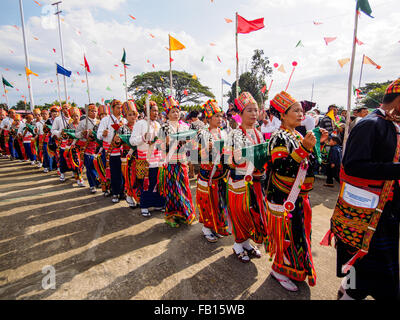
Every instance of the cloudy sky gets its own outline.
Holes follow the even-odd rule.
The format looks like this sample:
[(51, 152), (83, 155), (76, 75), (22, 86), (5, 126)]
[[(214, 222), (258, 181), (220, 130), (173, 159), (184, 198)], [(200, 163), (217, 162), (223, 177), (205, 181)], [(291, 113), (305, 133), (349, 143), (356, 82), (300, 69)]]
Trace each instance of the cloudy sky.
[[(87, 57), (91, 70), (89, 81), (92, 100), (99, 101), (115, 97), (124, 100), (123, 69), (120, 62), (124, 47), (127, 53), (128, 83), (135, 75), (145, 72), (170, 69), (167, 49), (169, 33), (185, 45), (187, 49), (172, 52), (174, 69), (196, 74), (200, 81), (211, 88), (217, 100), (221, 101), (221, 77), (231, 83), (235, 80), (235, 50), (234, 23), (226, 23), (225, 17), (234, 21), (236, 11), (248, 20), (264, 17), (265, 28), (249, 34), (239, 34), (239, 71), (244, 72), (249, 65), (254, 49), (263, 49), (272, 64), (277, 63), (284, 66), (286, 73), (279, 72), (275, 67), (271, 78), (266, 79), (268, 86), (273, 79), (270, 98), (285, 88), (292, 70), (292, 61), (298, 62), (288, 91), (299, 100), (311, 99), (312, 86), (314, 81), (313, 101), (317, 102), (320, 109), (325, 111), (330, 103), (346, 106), (349, 63), (341, 68), (337, 61), (351, 56), (354, 21), (355, 0), (249, 0), (245, 1), (231, 0), (64, 0), (61, 5), (63, 20), (61, 24), (66, 68), (74, 73), (67, 81), (68, 96), (80, 106), (88, 102), (83, 64), (83, 53)], [(369, 0), (375, 19), (362, 14), (359, 20), (358, 39), (364, 43), (357, 48), (353, 83), (358, 86), (362, 56), (366, 55), (383, 67), (379, 70), (371, 65), (364, 65), (362, 83), (392, 80), (400, 76), (400, 11), (396, 6), (399, 0)], [(53, 0), (23, 0), (27, 40), (31, 70), (38, 73), (40, 77), (31, 76), (35, 103), (40, 105), (57, 99), (55, 68), (55, 62), (61, 63), (60, 45), (54, 11)], [(0, 70), (4, 77), (19, 90), (9, 88), (8, 96), (10, 105), (14, 105), (24, 95), (29, 97), (24, 69), (25, 62), (18, 0), (2, 0), (0, 15)], [(325, 45), (324, 37), (338, 37), (335, 41)], [(295, 48), (300, 39), (303, 45)], [(5, 97), (1, 95), (1, 101), (5, 103)], [(223, 92), (229, 92), (226, 85)], [(61, 78), (62, 97), (64, 96)]]

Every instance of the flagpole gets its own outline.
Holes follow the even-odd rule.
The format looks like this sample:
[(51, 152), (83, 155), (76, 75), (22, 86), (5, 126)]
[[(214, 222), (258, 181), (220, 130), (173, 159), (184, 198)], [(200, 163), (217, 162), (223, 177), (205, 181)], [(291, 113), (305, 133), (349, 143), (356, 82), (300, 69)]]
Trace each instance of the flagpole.
[(365, 54), (363, 54), (361, 69), (360, 74), (359, 84), (358, 88), (360, 88), (361, 84), (361, 82), (363, 71), (364, 60)]
[(170, 73), (170, 94), (172, 97), (172, 91), (173, 87), (172, 82), (172, 69), (171, 52), (171, 47), (170, 34), (168, 35), (169, 39), (169, 57)]
[[(25, 27), (24, 20), (23, 7), (22, 0), (19, 0), (21, 18), (21, 22), (23, 38), (24, 45), (25, 59), (25, 66), (30, 70), (29, 56), (26, 38), (25, 33)], [(32, 87), (32, 86), (29, 74), (28, 76), (27, 74), (28, 91), (29, 89), (30, 101), (31, 102), (30, 107), (30, 108), (33, 113), (34, 105), (34, 101)]]
[[(60, 13), (63, 11), (59, 11), (58, 5), (63, 1), (58, 1), (58, 2), (51, 4), (57, 6), (55, 15), (57, 15), (58, 19), (58, 27), (60, 43), (61, 55), (62, 60), (63, 68), (66, 68), (64, 58), (63, 46), (61, 30), (60, 15)], [(66, 81), (66, 77), (64, 74), (63, 79), (64, 83), (65, 99), (66, 103), (68, 103), (68, 97)]]
[[(4, 82), (2, 80), (3, 87), (5, 94), (6, 99), (7, 109), (9, 109), (9, 105), (7, 93)], [(2, 74), (2, 79), (4, 79), (3, 76)]]
[(311, 100), (310, 100), (312, 103), (313, 99), (314, 85), (314, 81), (313, 80), (312, 87)]
[(57, 63), (56, 66), (56, 74), (57, 80), (58, 96), (60, 104), (60, 108), (62, 103), (60, 93), (59, 79), (57, 69)]
[(125, 82), (125, 87), (126, 101), (128, 101), (127, 86), (127, 82), (126, 67), (124, 63), (123, 65), (124, 70)]
[(238, 63), (239, 65), (238, 58), (238, 35), (237, 31), (238, 25), (238, 14), (236, 11), (236, 28), (235, 32), (236, 48), (236, 98), (238, 98), (238, 94), (239, 78), (239, 68)]
[(87, 86), (87, 90), (89, 102), (90, 105), (91, 103), (90, 94), (89, 85), (87, 72), (87, 68), (85, 67), (84, 66), (85, 70), (86, 80)]
[(358, 25), (358, 13), (357, 6), (358, 2), (356, 2), (355, 19), (354, 31), (353, 40), (352, 56), (351, 61), (350, 71), (348, 85), (348, 90), (347, 109), (346, 122), (344, 139), (343, 142), (343, 157), (345, 152), (347, 139), (349, 134), (350, 117), (351, 107), (352, 84), (352, 83), (354, 67), (354, 63), (356, 50), (356, 41)]

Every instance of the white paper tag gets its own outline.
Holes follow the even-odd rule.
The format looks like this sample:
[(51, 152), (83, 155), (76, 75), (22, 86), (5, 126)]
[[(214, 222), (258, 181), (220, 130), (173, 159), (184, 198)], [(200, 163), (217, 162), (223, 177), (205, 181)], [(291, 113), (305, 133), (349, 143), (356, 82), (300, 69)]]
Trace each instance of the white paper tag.
[(370, 209), (374, 209), (377, 207), (379, 200), (379, 196), (373, 193), (351, 185), (344, 182), (344, 188), (342, 198), (348, 203), (354, 206)]

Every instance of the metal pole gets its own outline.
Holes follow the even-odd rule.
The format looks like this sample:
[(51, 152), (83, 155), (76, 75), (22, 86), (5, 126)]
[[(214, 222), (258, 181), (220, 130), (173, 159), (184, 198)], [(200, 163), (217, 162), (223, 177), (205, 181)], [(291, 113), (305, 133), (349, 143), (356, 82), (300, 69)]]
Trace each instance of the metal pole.
[(171, 56), (171, 52), (170, 35), (168, 35), (169, 39), (169, 57), (170, 73), (170, 94), (172, 97), (172, 91), (173, 87), (172, 80), (172, 67)]
[(310, 100), (312, 103), (313, 99), (314, 85), (314, 80), (312, 86), (311, 100)]
[[(26, 68), (30, 69), (29, 56), (26, 38), (25, 33), (24, 17), (22, 0), (19, 0), (21, 18), (21, 22), (23, 38), (24, 45), (25, 59), (25, 64)], [(32, 88), (32, 84), (30, 78), (31, 77), (27, 75), (28, 91), (29, 91), (30, 99), (30, 108), (33, 113), (34, 105), (34, 101)]]
[(235, 32), (236, 46), (236, 98), (238, 98), (238, 94), (239, 78), (239, 70), (238, 48), (238, 35), (237, 31), (238, 25), (238, 14), (236, 11), (236, 28)]
[(359, 84), (358, 88), (360, 88), (361, 84), (363, 70), (364, 60), (365, 55), (363, 54), (361, 69), (360, 74)]
[(348, 90), (347, 109), (346, 124), (343, 145), (343, 157), (345, 152), (347, 139), (349, 134), (350, 116), (351, 106), (352, 84), (353, 72), (354, 68), (354, 64), (356, 49), (356, 41), (358, 25), (358, 15), (357, 8), (356, 6), (355, 15), (355, 22), (353, 40), (353, 45), (351, 62), (349, 78), (348, 85)]
[[(9, 109), (9, 104), (8, 100), (7, 93), (4, 83), (3, 82), (3, 87), (6, 99), (7, 109)], [(3, 79), (3, 76), (2, 77)]]
[(125, 87), (126, 101), (128, 101), (127, 86), (127, 79), (126, 72), (126, 68), (125, 64), (123, 64), (125, 79)]
[[(51, 5), (56, 5), (57, 6), (55, 15), (57, 15), (58, 19), (58, 27), (60, 43), (61, 55), (62, 60), (62, 64), (63, 68), (66, 68), (64, 57), (63, 49), (63, 45), (62, 38), (61, 30), (60, 13), (63, 11), (60, 11), (58, 5), (63, 1), (59, 1)], [(66, 81), (66, 76), (64, 74), (63, 78), (64, 82), (65, 100), (67, 104), (68, 102), (68, 97)]]
[(86, 66), (85, 69), (86, 80), (87, 86), (87, 90), (89, 102), (90, 105), (91, 103), (90, 94), (89, 85), (87, 71)]
[[(60, 101), (60, 106), (61, 108), (62, 100), (61, 102), (60, 90), (59, 81), (58, 72), (56, 71), (57, 83), (58, 93), (59, 103)], [(57, 65), (56, 63), (56, 67), (57, 69)]]

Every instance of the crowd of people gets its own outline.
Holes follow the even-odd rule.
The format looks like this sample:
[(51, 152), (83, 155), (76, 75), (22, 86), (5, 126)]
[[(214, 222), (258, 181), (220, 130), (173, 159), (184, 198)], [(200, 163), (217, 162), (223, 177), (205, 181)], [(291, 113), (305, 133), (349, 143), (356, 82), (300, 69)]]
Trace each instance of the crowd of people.
[[(269, 108), (262, 110), (249, 92), (242, 92), (225, 114), (213, 98), (203, 104), (201, 114), (191, 112), (185, 115), (177, 101), (171, 95), (164, 100), (162, 114), (156, 102), (150, 100), (141, 115), (133, 100), (122, 102), (115, 99), (108, 105), (88, 104), (85, 112), (69, 105), (53, 106), (48, 110), (35, 109), (23, 119), (12, 109), (0, 111), (0, 151), (2, 156), (12, 160), (29, 161), (32, 166), (42, 167), (44, 173), (57, 171), (61, 184), (66, 180), (69, 171), (79, 187), (85, 187), (86, 181), (92, 194), (99, 190), (114, 203), (124, 200), (131, 209), (139, 208), (143, 217), (151, 217), (151, 211), (163, 211), (166, 224), (174, 228), (182, 224), (191, 224), (197, 219), (203, 226), (202, 231), (205, 239), (214, 244), (219, 238), (233, 235), (233, 254), (244, 264), (262, 256), (260, 245), (264, 247), (272, 262), (272, 276), (288, 291), (298, 291), (296, 282), (308, 280), (309, 285), (314, 286), (317, 280), (311, 249), (311, 226), (312, 214), (309, 193), (313, 188), (315, 175), (322, 172), (327, 175), (326, 186), (331, 187), (335, 178), (341, 185), (341, 191), (331, 222), (331, 228), (321, 243), (327, 244), (335, 236), (337, 247), (339, 277), (344, 277), (343, 264), (353, 266), (357, 272), (357, 289), (346, 290), (344, 284), (339, 289), (339, 299), (362, 299), (369, 295), (379, 298), (392, 298), (396, 296), (399, 284), (398, 265), (398, 253), (400, 197), (400, 174), (398, 129), (400, 106), (400, 79), (388, 86), (382, 106), (369, 115), (364, 107), (355, 110), (345, 155), (342, 154), (346, 112), (333, 105), (329, 106), (327, 114), (321, 117), (313, 102), (298, 101), (285, 91), (279, 93), (270, 102)], [(366, 216), (375, 214), (374, 206), (367, 209), (356, 205), (346, 198), (347, 184), (363, 189), (365, 199), (369, 193), (378, 197), (379, 221), (375, 237), (364, 246), (365, 227), (356, 228)], [(194, 198), (190, 186), (190, 178), (198, 176)]]

